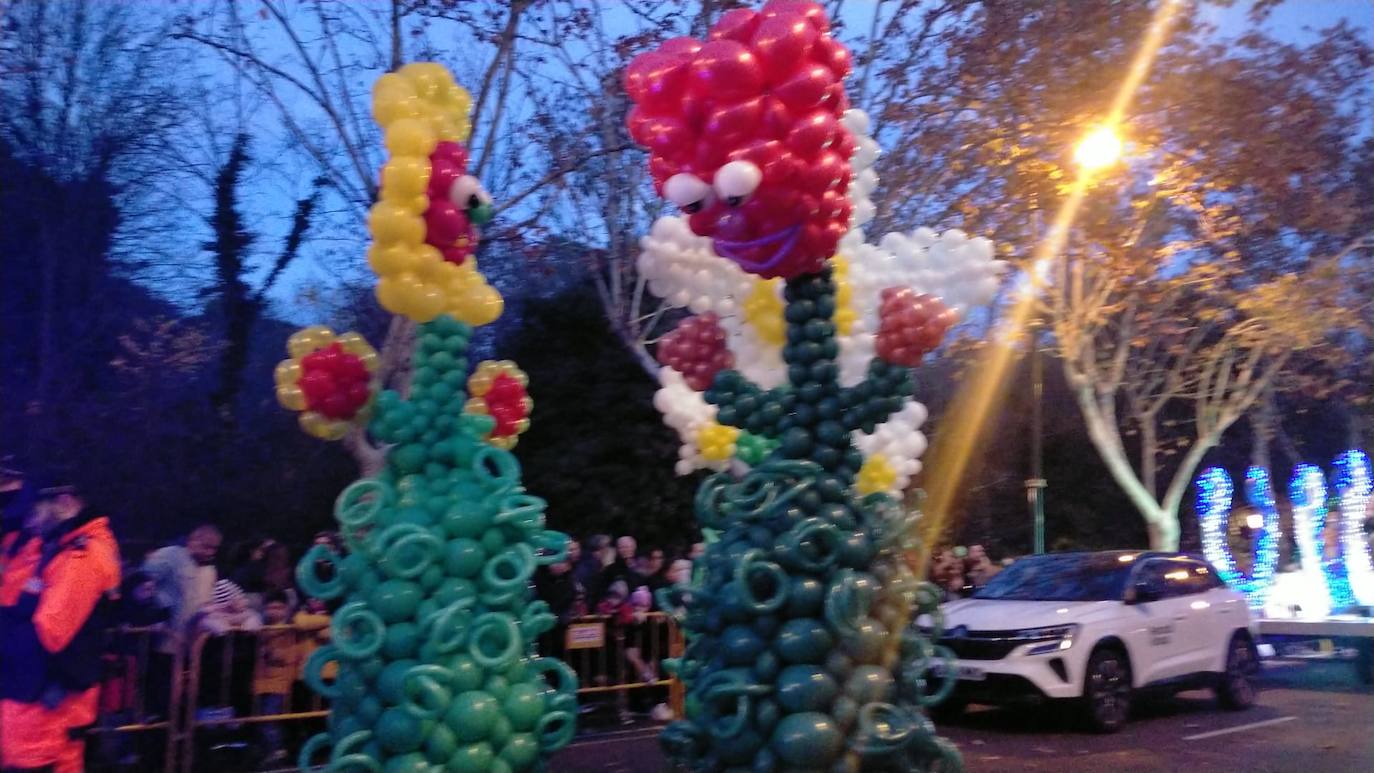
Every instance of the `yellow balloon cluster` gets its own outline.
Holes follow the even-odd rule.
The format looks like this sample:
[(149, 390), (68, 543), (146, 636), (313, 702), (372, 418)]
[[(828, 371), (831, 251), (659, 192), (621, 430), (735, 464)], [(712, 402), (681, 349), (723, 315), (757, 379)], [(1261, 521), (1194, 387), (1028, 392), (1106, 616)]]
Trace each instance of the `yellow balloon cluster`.
[[(507, 360), (496, 361), (488, 360), (480, 363), (467, 382), (469, 398), (464, 407), (466, 413), (490, 415), (498, 420), (497, 426), (483, 439), (492, 445), (508, 451), (515, 446), (519, 436), (529, 429), (533, 402), (526, 392), (529, 377), (513, 361)], [(493, 387), (501, 374), (507, 376), (519, 385), (519, 390), (514, 395), (508, 390), (501, 394), (493, 394)], [(502, 418), (518, 417), (507, 427), (502, 428)]]
[(743, 310), (746, 321), (753, 326), (758, 336), (763, 342), (780, 347), (786, 340), (783, 302), (779, 294), (781, 277), (768, 280), (760, 280), (755, 282), (752, 290), (743, 303)]
[(698, 432), (696, 442), (701, 451), (703, 458), (709, 461), (722, 461), (730, 459), (735, 453), (736, 442), (740, 432), (738, 428), (711, 422), (702, 426)]
[(310, 435), (327, 440), (341, 440), (351, 427), (367, 421), (371, 413), (370, 401), (348, 420), (334, 419), (309, 408), (307, 397), (300, 385), (300, 379), (306, 370), (301, 361), (309, 355), (337, 344), (342, 351), (357, 358), (371, 375), (375, 375), (381, 358), (364, 337), (354, 331), (337, 335), (328, 327), (318, 325), (301, 329), (289, 337), (287, 344), (289, 358), (278, 363), (274, 371), (277, 401), (285, 408), (301, 412), (298, 421), (302, 429)]
[(836, 255), (831, 260), (834, 281), (836, 286), (835, 304), (836, 308), (833, 319), (838, 335), (849, 335), (858, 317), (853, 305), (853, 289), (848, 280), (849, 266), (849, 259), (842, 255)]
[(472, 132), (469, 120), (470, 98), (441, 64), (427, 62), (411, 64), (380, 77), (373, 88), (373, 115), (382, 128), (389, 157), (382, 171), (380, 199), (372, 208), (367, 221), (373, 242), (368, 252), (368, 262), (379, 278), (376, 293), (383, 308), (424, 324), (444, 312), (467, 324), (482, 325), (494, 321), (504, 308), (501, 295), (484, 280), (472, 258), (459, 265), (445, 261), (439, 250), (427, 243), (425, 213), (429, 206), (428, 190), (432, 171), (430, 157), (440, 141), (465, 142)]
[(896, 481), (896, 471), (884, 455), (876, 453), (866, 458), (856, 476), (855, 487), (861, 495), (866, 495), (890, 490)]

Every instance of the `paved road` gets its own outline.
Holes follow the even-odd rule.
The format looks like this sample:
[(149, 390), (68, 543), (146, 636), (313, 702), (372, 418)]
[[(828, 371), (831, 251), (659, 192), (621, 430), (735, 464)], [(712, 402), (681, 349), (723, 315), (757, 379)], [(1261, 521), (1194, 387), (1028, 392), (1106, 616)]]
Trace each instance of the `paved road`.
[[(1061, 773), (1366, 773), (1374, 771), (1374, 689), (1356, 683), (1350, 663), (1270, 661), (1265, 664), (1259, 705), (1239, 713), (1220, 711), (1209, 693), (1197, 691), (1142, 706), (1133, 722), (1119, 734), (1108, 736), (1086, 735), (1075, 728), (1071, 717), (1060, 711), (975, 708), (958, 721), (941, 727), (941, 732), (955, 742), (964, 754), (968, 773), (1050, 772)], [(638, 728), (587, 737), (554, 758), (551, 771), (573, 773), (658, 773), (669, 770), (658, 749), (654, 728)]]

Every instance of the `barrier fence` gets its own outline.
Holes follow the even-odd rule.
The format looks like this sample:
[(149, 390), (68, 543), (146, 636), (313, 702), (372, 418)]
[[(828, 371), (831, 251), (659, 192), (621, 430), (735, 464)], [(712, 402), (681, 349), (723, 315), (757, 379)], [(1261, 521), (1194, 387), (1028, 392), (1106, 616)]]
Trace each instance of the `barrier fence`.
[[(108, 632), (98, 720), (88, 743), (88, 769), (158, 771), (169, 773), (263, 769), (263, 754), (280, 748), (281, 770), (294, 769), (295, 753), (303, 741), (324, 727), (329, 702), (306, 688), (301, 680), (305, 658), (328, 638), (328, 627), (279, 625), (248, 631), (196, 635), (188, 644), (174, 640), (163, 628), (122, 628)], [(540, 638), (540, 653), (564, 659), (578, 676), (580, 703), (587, 707), (606, 706), (625, 715), (632, 693), (643, 692), (648, 703), (665, 702), (681, 717), (683, 692), (680, 682), (667, 676), (662, 661), (682, 655), (682, 635), (672, 616), (651, 612), (627, 622), (612, 617), (596, 616), (575, 619)]]

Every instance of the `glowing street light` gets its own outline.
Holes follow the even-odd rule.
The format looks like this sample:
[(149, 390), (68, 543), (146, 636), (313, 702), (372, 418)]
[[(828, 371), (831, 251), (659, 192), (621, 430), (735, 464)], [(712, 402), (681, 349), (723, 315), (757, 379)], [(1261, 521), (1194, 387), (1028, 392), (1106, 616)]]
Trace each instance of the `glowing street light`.
[(1123, 150), (1122, 140), (1110, 126), (1102, 126), (1092, 131), (1079, 142), (1074, 151), (1074, 160), (1085, 171), (1096, 171), (1113, 165), (1121, 158)]

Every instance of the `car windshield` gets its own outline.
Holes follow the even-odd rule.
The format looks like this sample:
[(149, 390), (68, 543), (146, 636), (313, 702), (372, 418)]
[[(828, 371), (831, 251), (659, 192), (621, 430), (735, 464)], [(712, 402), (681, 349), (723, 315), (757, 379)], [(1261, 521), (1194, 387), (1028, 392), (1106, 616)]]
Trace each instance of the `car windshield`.
[(1018, 560), (990, 580), (987, 585), (972, 596), (979, 599), (1038, 601), (1085, 601), (1122, 599), (1126, 581), (1134, 563), (1134, 555), (1118, 553), (1102, 554), (1082, 553), (1072, 554), (1034, 556)]

